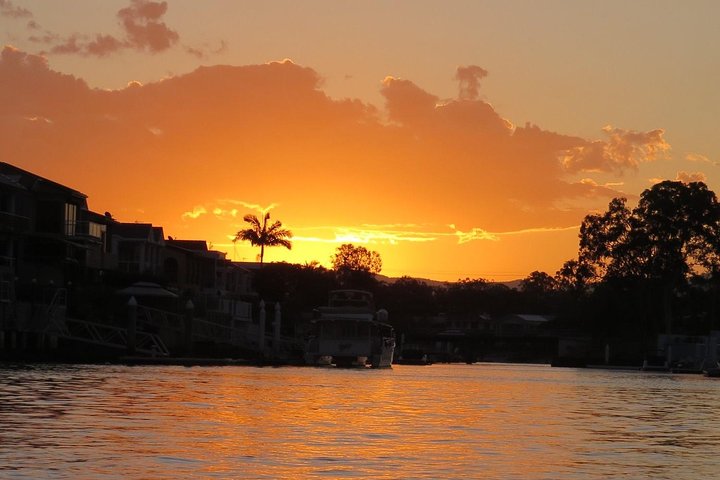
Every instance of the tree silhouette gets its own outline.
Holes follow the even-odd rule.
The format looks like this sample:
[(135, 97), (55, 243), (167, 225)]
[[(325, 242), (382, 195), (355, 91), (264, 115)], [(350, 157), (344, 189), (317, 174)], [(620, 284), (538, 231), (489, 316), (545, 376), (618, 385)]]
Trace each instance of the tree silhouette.
[(520, 288), (523, 292), (541, 295), (546, 295), (556, 290), (557, 284), (555, 278), (545, 272), (537, 271), (533, 271), (524, 279), (520, 283)]
[(599, 278), (628, 275), (633, 269), (627, 262), (633, 262), (637, 260), (626, 255), (629, 233), (631, 229), (631, 212), (626, 206), (626, 198), (615, 198), (610, 203), (605, 213), (587, 215), (581, 225), (580, 236), (579, 261), (591, 269), (594, 277)]
[(282, 246), (288, 249), (292, 249), (292, 244), (290, 240), (292, 233), (290, 230), (282, 228), (282, 223), (278, 220), (268, 226), (268, 222), (271, 213), (267, 212), (264, 216), (261, 224), (259, 219), (254, 214), (248, 214), (243, 217), (244, 221), (251, 225), (250, 227), (237, 232), (232, 242), (240, 240), (250, 242), (252, 246), (260, 246), (260, 263), (263, 263), (265, 246)]
[(377, 282), (374, 276), (382, 270), (382, 260), (378, 252), (369, 250), (361, 246), (355, 246), (351, 244), (344, 244), (337, 248), (336, 253), (331, 259), (334, 271), (340, 284), (346, 288), (359, 288), (371, 291), (375, 289)]
[(382, 268), (382, 260), (378, 252), (369, 250), (361, 246), (355, 246), (351, 244), (342, 244), (337, 250), (335, 255), (332, 258), (333, 269), (337, 271), (346, 270), (365, 272), (372, 274), (379, 274)]
[(579, 260), (572, 259), (565, 262), (561, 268), (555, 273), (555, 280), (558, 290), (578, 296), (582, 295), (585, 291), (589, 281), (593, 274), (592, 268), (586, 263)]
[(699, 269), (714, 271), (718, 269), (718, 234), (720, 230), (720, 206), (714, 193), (702, 182), (685, 183), (677, 181), (664, 181), (643, 192), (637, 207), (631, 211), (625, 206), (625, 199), (617, 198), (610, 202), (607, 212), (586, 216), (581, 226), (579, 256), (581, 261), (593, 267), (597, 277), (613, 277), (655, 279), (663, 279), (670, 283), (682, 282)]
[(703, 182), (692, 182), (687, 184), (677, 181), (664, 181), (643, 192), (637, 208), (633, 211), (638, 224), (633, 228), (635, 243), (643, 249), (647, 259), (647, 273), (655, 277), (663, 277), (675, 282), (682, 281), (697, 268), (714, 269), (717, 263), (716, 247), (720, 209), (715, 195)]
[(714, 193), (702, 182), (664, 181), (643, 192), (636, 208), (631, 211), (625, 206), (625, 199), (613, 199), (606, 213), (588, 215), (583, 222), (580, 233), (579, 261), (592, 268), (597, 280), (623, 285), (639, 297), (633, 301), (640, 303), (660, 305), (666, 333), (672, 333), (673, 309), (679, 289), (687, 288), (692, 277), (701, 274), (715, 277), (720, 268), (719, 254), (720, 206)]

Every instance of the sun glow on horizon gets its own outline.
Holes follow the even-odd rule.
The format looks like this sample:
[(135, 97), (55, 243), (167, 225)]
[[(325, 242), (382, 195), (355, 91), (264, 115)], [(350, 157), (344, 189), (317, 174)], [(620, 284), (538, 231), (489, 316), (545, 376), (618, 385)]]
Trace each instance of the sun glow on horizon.
[[(567, 258), (541, 254), (526, 256), (522, 267), (514, 268), (501, 256), (496, 253), (504, 249), (503, 242), (515, 245), (532, 244), (545, 248), (558, 242), (564, 244), (577, 242), (578, 226), (550, 229), (532, 229), (514, 232), (498, 232), (466, 240), (450, 229), (443, 231), (433, 229), (429, 224), (424, 231), (400, 231), (404, 235), (411, 234), (419, 238), (407, 237), (403, 240), (396, 240), (399, 232), (391, 229), (382, 229), (383, 225), (377, 225), (370, 231), (367, 225), (358, 226), (357, 233), (350, 227), (334, 227), (328, 226), (293, 228), (290, 224), (289, 229), (293, 231), (315, 231), (317, 236), (293, 235), (291, 251), (278, 247), (266, 248), (266, 262), (282, 261), (299, 264), (309, 264), (315, 261), (327, 268), (331, 268), (331, 258), (341, 244), (350, 243), (378, 251), (383, 259), (383, 274), (394, 277), (413, 276), (442, 281), (454, 281), (465, 277), (504, 280), (523, 278), (531, 271), (540, 270), (553, 274)], [(260, 250), (246, 242), (213, 242), (213, 248), (225, 252), (233, 261), (256, 261)], [(468, 242), (479, 242), (486, 245), (478, 247), (487, 251), (483, 255), (482, 268), (471, 267), (477, 251), (463, 249), (454, 255), (453, 248)], [(436, 256), (432, 261), (428, 261), (429, 252), (435, 251), (438, 246), (446, 253), (442, 256)], [(423, 264), (431, 264), (430, 268), (417, 268)]]
[(319, 262), (325, 266), (339, 244), (355, 243), (380, 252), (386, 273), (452, 280), (462, 277), (523, 277), (535, 269), (553, 273), (576, 254), (578, 226), (587, 213), (603, 210), (614, 196), (635, 200), (645, 188), (664, 179), (706, 182), (711, 189), (719, 184), (720, 139), (714, 130), (720, 107), (714, 100), (720, 65), (706, 54), (706, 46), (720, 42), (714, 22), (720, 7), (712, 2), (654, 8), (644, 0), (616, 9), (624, 14), (593, 15), (591, 6), (563, 0), (544, 5), (527, 2), (465, 2), (437, 17), (440, 0), (415, 3), (409, 8), (383, 2), (342, 5), (320, 0), (307, 9), (291, 3), (203, 2), (201, 7), (149, 0), (114, 0), (93, 3), (93, 15), (87, 15), (87, 4), (5, 0), (0, 11), (3, 47), (0, 53), (0, 138), (3, 160), (88, 194), (91, 210), (112, 212), (120, 221), (149, 221), (174, 237), (207, 240), (236, 260), (254, 260), (258, 252), (241, 242), (231, 242), (247, 214), (270, 215), (295, 233), (293, 249), (268, 248), (266, 261)]

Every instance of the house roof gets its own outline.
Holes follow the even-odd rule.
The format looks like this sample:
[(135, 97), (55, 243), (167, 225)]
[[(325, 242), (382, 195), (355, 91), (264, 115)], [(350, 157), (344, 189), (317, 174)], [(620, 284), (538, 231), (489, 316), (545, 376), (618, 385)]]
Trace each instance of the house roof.
[(19, 176), (13, 175), (7, 175), (0, 173), (0, 185), (9, 186), (21, 190), (27, 190), (27, 188), (22, 185), (19, 181)]
[(114, 224), (113, 229), (113, 235), (127, 239), (147, 240), (157, 243), (161, 243), (163, 240), (163, 231), (162, 227), (153, 227), (152, 224), (146, 223), (123, 223), (119, 222)]
[(234, 261), (232, 265), (238, 266), (246, 270), (251, 271), (255, 271), (260, 269), (264, 265), (259, 262), (238, 262)]
[(553, 319), (553, 316), (533, 314), (511, 314), (509, 315), (503, 316), (500, 320), (504, 322), (513, 322), (540, 323), (544, 323), (549, 321)]
[(111, 222), (110, 218), (106, 215), (95, 212), (88, 210), (81, 210), (81, 216), (82, 220), (88, 220), (97, 223), (103, 224), (107, 224)]
[(182, 240), (169, 238), (167, 241), (167, 244), (179, 247), (188, 250), (196, 252), (208, 252), (207, 242), (204, 240)]
[(71, 188), (40, 176), (8, 163), (0, 162), (0, 174), (11, 179), (13, 181), (18, 183), (29, 190), (34, 191), (45, 190), (56, 191), (62, 194), (78, 198), (82, 200), (87, 200), (87, 195)]

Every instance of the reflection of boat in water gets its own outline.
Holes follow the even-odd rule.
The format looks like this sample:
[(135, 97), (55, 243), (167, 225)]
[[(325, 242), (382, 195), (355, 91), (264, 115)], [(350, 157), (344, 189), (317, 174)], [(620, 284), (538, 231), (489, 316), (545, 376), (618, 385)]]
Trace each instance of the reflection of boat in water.
[(387, 313), (384, 309), (375, 312), (373, 298), (370, 292), (355, 290), (336, 290), (330, 292), (328, 306), (317, 308), (313, 334), (308, 339), (305, 350), (306, 363), (313, 365), (391, 367), (395, 345), (394, 331), (387, 322)]

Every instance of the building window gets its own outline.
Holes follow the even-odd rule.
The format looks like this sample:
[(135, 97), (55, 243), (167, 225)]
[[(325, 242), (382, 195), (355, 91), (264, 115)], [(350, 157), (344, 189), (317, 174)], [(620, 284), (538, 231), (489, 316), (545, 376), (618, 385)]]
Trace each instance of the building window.
[(106, 225), (90, 221), (88, 223), (88, 235), (98, 240), (102, 245), (103, 251), (107, 251), (107, 246), (106, 242), (107, 238), (107, 227)]
[(172, 283), (176, 283), (178, 280), (179, 266), (178, 261), (174, 258), (165, 258), (163, 269), (166, 280)]
[(13, 197), (8, 193), (0, 192), (0, 212), (10, 213), (14, 213), (13, 203)]
[(134, 242), (121, 242), (118, 246), (118, 266), (121, 271), (132, 273), (137, 273), (141, 272), (140, 264), (141, 256), (141, 251), (142, 245)]
[(93, 222), (89, 222), (88, 233), (91, 236), (98, 239), (104, 239), (106, 231), (106, 225), (101, 224)]
[(69, 236), (73, 236), (76, 234), (77, 218), (77, 206), (73, 204), (65, 203), (65, 226), (64, 231), (65, 235)]
[(0, 280), (0, 301), (5, 303), (10, 302), (11, 298), (11, 286), (10, 281), (6, 280)]

